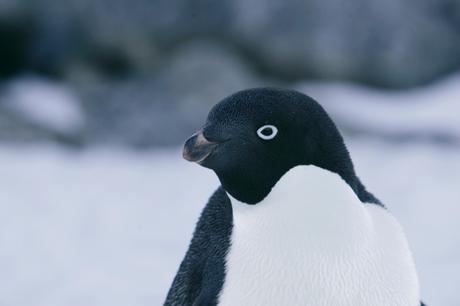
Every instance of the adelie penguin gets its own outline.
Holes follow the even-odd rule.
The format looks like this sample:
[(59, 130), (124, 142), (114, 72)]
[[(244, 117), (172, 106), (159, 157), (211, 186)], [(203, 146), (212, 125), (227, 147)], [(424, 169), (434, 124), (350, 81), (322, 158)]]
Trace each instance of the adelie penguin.
[(226, 98), (211, 109), (204, 127), (185, 142), (183, 157), (214, 171), (222, 184), (210, 198), (201, 215), (188, 250), (175, 277), (164, 305), (194, 305), (265, 306), (269, 305), (350, 306), (421, 306), (418, 280), (413, 258), (401, 226), (379, 201), (367, 190), (356, 174), (349, 154), (338, 129), (322, 107), (310, 97), (295, 91), (269, 88), (243, 90)]

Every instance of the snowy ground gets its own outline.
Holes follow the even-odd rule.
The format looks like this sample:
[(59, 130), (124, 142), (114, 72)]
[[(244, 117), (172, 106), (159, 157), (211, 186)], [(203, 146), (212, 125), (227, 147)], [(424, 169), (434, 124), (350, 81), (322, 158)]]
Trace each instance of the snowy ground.
[[(78, 153), (50, 146), (40, 147), (0, 147), (0, 306), (121, 306), (160, 305), (186, 248), (197, 217), (207, 198), (219, 182), (209, 170), (181, 160), (179, 149), (137, 153), (114, 149), (93, 149)], [(348, 142), (359, 173), (370, 190), (380, 197), (405, 227), (419, 267), (423, 296), (429, 305), (460, 306), (458, 288), (460, 281), (460, 150), (453, 148), (439, 148), (429, 145), (396, 146), (374, 141), (354, 139)]]

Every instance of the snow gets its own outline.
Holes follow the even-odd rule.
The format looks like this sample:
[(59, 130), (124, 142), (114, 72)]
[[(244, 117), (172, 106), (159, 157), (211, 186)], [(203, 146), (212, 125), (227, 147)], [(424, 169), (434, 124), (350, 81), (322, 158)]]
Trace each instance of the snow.
[[(30, 149), (8, 149), (1, 150), (0, 161), (2, 172), (0, 195), (0, 272), (0, 305), (157, 305), (164, 295), (174, 269), (181, 257), (200, 208), (215, 184), (210, 173), (204, 173), (180, 160), (178, 152), (147, 154), (143, 155), (123, 152), (102, 151), (88, 152), (80, 154), (48, 148)], [(187, 187), (199, 175), (202, 183), (181, 193), (173, 187), (176, 180), (183, 187)]]
[[(57, 147), (4, 147), (0, 148), (0, 257), (0, 305), (29, 306), (157, 305), (161, 304), (187, 246), (200, 211), (211, 193), (218, 184), (216, 177), (208, 170), (182, 160), (179, 149), (159, 150), (141, 153), (111, 148), (95, 148), (79, 152), (70, 151)], [(458, 288), (460, 281), (460, 229), (458, 223), (460, 215), (460, 155), (457, 149), (439, 148), (425, 144), (396, 146), (376, 141), (349, 139), (348, 143), (359, 174), (370, 190), (380, 197), (404, 226), (413, 249), (420, 274), (423, 298), (430, 305), (459, 305)]]
[(460, 74), (456, 74), (429, 86), (403, 91), (388, 91), (373, 89), (357, 85), (342, 83), (301, 83), (294, 87), (319, 101), (331, 114), (336, 120), (356, 127), (362, 130), (374, 130), (389, 133), (412, 133), (425, 134), (434, 132), (448, 134), (460, 141)]
[(70, 132), (74, 132), (82, 127), (84, 123), (84, 115), (77, 97), (73, 91), (62, 83), (51, 81), (36, 77), (29, 76), (25, 76), (14, 80), (9, 83), (4, 90), (2, 97), (5, 101), (7, 106), (32, 122), (48, 129), (55, 130), (66, 133)]

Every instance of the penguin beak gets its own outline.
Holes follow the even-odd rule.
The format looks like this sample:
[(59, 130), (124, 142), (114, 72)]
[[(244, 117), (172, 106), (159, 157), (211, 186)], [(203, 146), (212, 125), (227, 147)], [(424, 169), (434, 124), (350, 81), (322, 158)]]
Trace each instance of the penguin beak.
[(183, 150), (183, 158), (189, 161), (194, 162), (200, 164), (211, 154), (218, 144), (217, 142), (212, 142), (205, 138), (201, 130), (194, 134), (185, 142)]

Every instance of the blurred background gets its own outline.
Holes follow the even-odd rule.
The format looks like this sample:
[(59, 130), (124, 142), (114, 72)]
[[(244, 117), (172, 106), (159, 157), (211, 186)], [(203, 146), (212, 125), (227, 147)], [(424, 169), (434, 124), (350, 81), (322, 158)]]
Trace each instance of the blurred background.
[(383, 201), (405, 228), (419, 269), (423, 298), (428, 305), (460, 306), (458, 291), (460, 280), (460, 26), (460, 0), (287, 0), (283, 1), (261, 0), (0, 0), (0, 306), (23, 306), (161, 305), (189, 241), (197, 218), (208, 197), (219, 184), (212, 172), (181, 160), (181, 143), (202, 124), (211, 106), (234, 91), (257, 86), (276, 86), (297, 89), (315, 98), (327, 109), (344, 134), (359, 174), (369, 189)]

